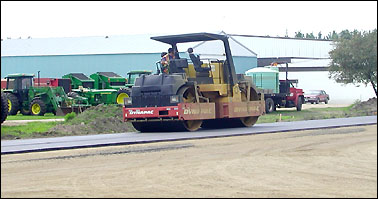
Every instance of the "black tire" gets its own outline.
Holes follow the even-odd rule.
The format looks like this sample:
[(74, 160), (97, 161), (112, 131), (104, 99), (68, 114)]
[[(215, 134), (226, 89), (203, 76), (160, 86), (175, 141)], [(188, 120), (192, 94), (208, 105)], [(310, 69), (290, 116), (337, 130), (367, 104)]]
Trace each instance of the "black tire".
[(328, 99), (326, 98), (324, 103), (327, 104), (328, 104)]
[[(122, 104), (122, 105), (124, 104), (124, 100), (122, 99), (129, 97), (131, 97), (131, 91), (128, 89), (122, 89), (118, 90), (116, 99), (116, 103), (118, 104)], [(120, 97), (125, 96), (122, 98)]]
[(30, 109), (22, 108), (21, 107), (20, 112), (21, 114), (26, 115), (31, 115), (31, 113)]
[[(7, 101), (8, 105), (8, 115), (16, 115), (18, 112), (20, 108), (20, 104), (18, 99), (17, 96), (11, 93), (6, 93), (6, 95), (8, 102)], [(10, 108), (9, 106), (10, 104)]]
[(318, 97), (315, 103), (318, 104), (319, 104), (320, 100)]
[(311, 104), (314, 104), (314, 102), (311, 102)]
[(301, 97), (299, 97), (297, 102), (297, 106), (296, 107), (297, 111), (301, 111), (302, 109), (302, 101), (303, 101)]
[(266, 112), (267, 114), (272, 112), (275, 111), (275, 107), (273, 99), (269, 98), (265, 99), (265, 106)]
[(38, 99), (33, 99), (30, 105), (29, 110), (31, 110), (31, 115), (38, 116), (36, 115), (40, 116), (43, 116), (46, 112), (46, 106), (44, 102), (42, 100)]
[(2, 123), (6, 120), (8, 113), (8, 103), (6, 95), (2, 92), (1, 93), (1, 123)]

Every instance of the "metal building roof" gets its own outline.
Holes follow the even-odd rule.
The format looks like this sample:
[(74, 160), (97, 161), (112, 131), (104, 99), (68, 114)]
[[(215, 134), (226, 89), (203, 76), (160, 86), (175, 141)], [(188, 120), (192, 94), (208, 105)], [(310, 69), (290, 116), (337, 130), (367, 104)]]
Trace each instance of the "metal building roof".
[(150, 35), (131, 35), (127, 36), (102, 36), (80, 37), (50, 38), (15, 39), (9, 39), (1, 41), (1, 56), (34, 56), (57, 55), (71, 55), (94, 54), (109, 54), (132, 53), (153, 53), (165, 51), (167, 50), (167, 45), (150, 39)]
[[(150, 39), (159, 35), (143, 34), (145, 35), (129, 35), (107, 36), (77, 37), (55, 38), (12, 39), (8, 39), (1, 41), (1, 56), (34, 56), (57, 55), (71, 55), (94, 54), (117, 54), (140, 53), (160, 53), (168, 49), (170, 45)], [(245, 35), (228, 34), (231, 48), (232, 54), (236, 56), (280, 57), (302, 57), (325, 58), (329, 57), (328, 52), (333, 49), (332, 41), (322, 40), (293, 39), (274, 37), (251, 36)], [(187, 48), (194, 47), (194, 53), (205, 55), (210, 52), (212, 54), (221, 55), (225, 52), (221, 41), (207, 41), (205, 42), (184, 43), (178, 45), (179, 52), (186, 52)], [(222, 31), (216, 34), (227, 34)]]
[[(166, 52), (170, 45), (150, 39), (151, 37), (157, 35), (143, 34), (145, 35), (129, 35), (107, 36), (76, 37), (54, 38), (43, 38), (21, 39), (8, 39), (1, 41), (1, 56), (37, 56), (60, 55), (81, 55), (104, 54), (120, 54), (143, 53), (157, 53)], [(257, 56), (250, 50), (245, 50), (246, 47), (235, 41), (235, 39), (230, 39), (230, 44), (233, 55), (238, 56)], [(189, 43), (179, 44), (178, 47), (179, 52), (186, 52), (187, 48), (192, 47), (195, 49), (200, 42)], [(216, 47), (209, 45), (202, 45), (197, 49), (202, 49), (206, 46), (209, 46), (204, 50), (210, 50), (206, 52), (213, 52), (218, 55), (222, 55), (224, 51), (218, 52)]]
[(229, 34), (234, 38), (248, 48), (253, 50), (259, 57), (291, 57), (324, 58), (329, 58), (328, 52), (333, 49), (332, 41), (326, 40), (302, 39), (271, 37), (253, 36), (239, 35)]

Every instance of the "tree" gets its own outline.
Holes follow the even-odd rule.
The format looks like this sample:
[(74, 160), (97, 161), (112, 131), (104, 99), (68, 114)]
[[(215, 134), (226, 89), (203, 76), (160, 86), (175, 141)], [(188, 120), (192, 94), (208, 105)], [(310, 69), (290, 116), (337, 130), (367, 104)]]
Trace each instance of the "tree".
[(338, 38), (338, 33), (337, 35), (336, 31), (331, 32), (333, 33), (329, 32), (328, 34), (325, 38), (325, 39), (330, 40), (337, 40)]
[(317, 39), (321, 40), (322, 39), (322, 35), (321, 30), (318, 34), (318, 35)]
[(352, 32), (345, 30), (341, 32), (339, 38), (334, 41), (335, 48), (329, 52), (330, 57), (332, 60), (329, 69), (329, 78), (333, 78), (337, 82), (346, 84), (353, 83), (351, 84), (363, 83), (366, 87), (369, 83), (372, 86), (377, 97), (377, 28), (372, 31), (362, 33), (356, 30)]
[(315, 37), (313, 33), (313, 32), (309, 34), (307, 33), (306, 32), (306, 37), (305, 38), (311, 39), (315, 39)]
[(295, 38), (304, 38), (304, 34), (301, 33), (301, 31), (297, 31), (299, 32), (295, 32)]
[(352, 34), (354, 34), (348, 31), (350, 30), (344, 30), (339, 33), (339, 38), (344, 39), (350, 39), (348, 40), (352, 39)]

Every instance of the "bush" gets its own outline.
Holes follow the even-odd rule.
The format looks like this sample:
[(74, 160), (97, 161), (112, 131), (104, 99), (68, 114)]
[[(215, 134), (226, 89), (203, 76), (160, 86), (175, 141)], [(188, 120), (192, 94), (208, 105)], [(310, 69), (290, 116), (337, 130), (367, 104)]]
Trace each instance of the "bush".
[(72, 112), (67, 114), (64, 116), (65, 123), (66, 122), (68, 121), (71, 120), (76, 117), (76, 113), (75, 112)]

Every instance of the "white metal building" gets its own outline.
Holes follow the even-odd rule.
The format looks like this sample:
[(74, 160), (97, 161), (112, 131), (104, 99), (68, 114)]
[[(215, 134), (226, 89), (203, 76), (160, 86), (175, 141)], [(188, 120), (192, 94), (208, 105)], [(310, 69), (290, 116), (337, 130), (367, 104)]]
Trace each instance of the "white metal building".
[[(124, 76), (131, 70), (156, 70), (155, 62), (160, 59), (160, 53), (167, 50), (169, 45), (149, 39), (150, 37), (159, 35), (120, 35), (115, 36), (81, 37), (57, 38), (9, 39), (1, 41), (1, 77), (14, 73), (36, 73), (41, 70), (41, 77), (60, 77), (65, 74), (75, 72), (81, 72), (89, 75), (96, 72), (111, 71)], [(324, 89), (331, 97), (330, 103), (342, 103), (349, 104), (357, 100), (363, 101), (375, 96), (372, 86), (356, 85), (345, 85), (337, 83), (333, 80), (328, 78), (328, 71), (325, 71), (330, 62), (328, 52), (333, 48), (332, 41), (258, 36), (229, 34), (231, 48), (237, 73), (242, 73), (257, 66), (258, 58), (291, 57), (289, 68), (323, 68), (324, 70), (312, 70), (297, 72), (288, 72), (289, 79), (299, 79), (298, 87), (305, 90)], [(185, 57), (187, 47), (194, 47), (194, 53), (199, 54), (202, 58), (218, 56), (221, 60), (224, 46), (216, 41), (208, 41), (188, 45), (183, 43), (178, 45), (181, 57)], [(285, 72), (280, 72), (281, 79), (285, 79)]]
[[(89, 76), (90, 75), (97, 72), (114, 72), (122, 76), (126, 76), (126, 73), (131, 70), (156, 70), (156, 61), (161, 60), (160, 56), (162, 52), (166, 52), (170, 45), (150, 39), (151, 36), (158, 36), (156, 35), (122, 35), (118, 36), (78, 37), (56, 38), (14, 39), (8, 39), (1, 41), (1, 77), (14, 73), (36, 73), (41, 70), (41, 77), (53, 77), (58, 78), (68, 73), (83, 73)], [(233, 53), (236, 72), (241, 73), (249, 69), (257, 66), (257, 57), (253, 52), (231, 39), (230, 43)], [(178, 44), (178, 49), (180, 53), (180, 57), (188, 57), (186, 52), (188, 48), (199, 43)], [(212, 47), (211, 50), (217, 54), (216, 47)], [(195, 52), (198, 50), (194, 47)], [(220, 52), (219, 56), (223, 55)]]

